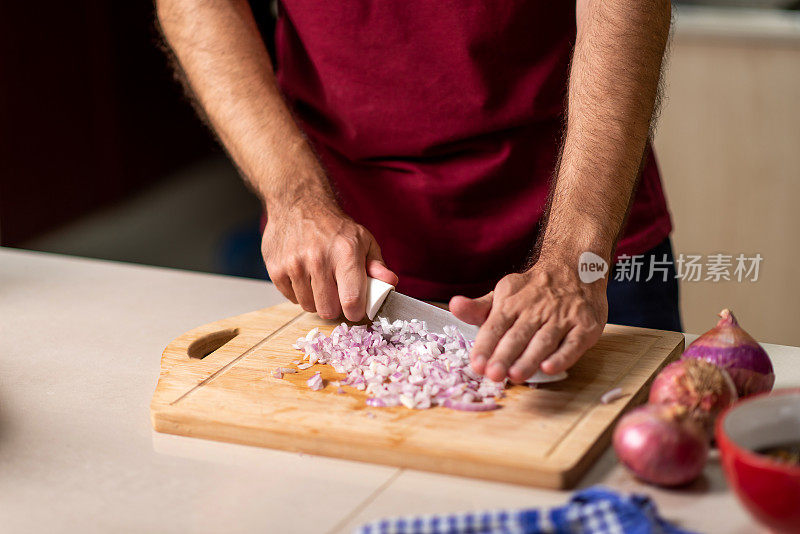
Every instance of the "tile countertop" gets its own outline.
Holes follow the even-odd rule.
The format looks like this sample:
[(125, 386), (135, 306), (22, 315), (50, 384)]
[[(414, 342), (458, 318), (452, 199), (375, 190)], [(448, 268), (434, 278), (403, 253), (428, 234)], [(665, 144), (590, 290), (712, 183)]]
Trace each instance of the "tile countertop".
[[(257, 281), (0, 248), (0, 491), (0, 514), (5, 532), (96, 532), (257, 532), (306, 533), (347, 532), (362, 522), (390, 515), (459, 511), (503, 507), (552, 506), (566, 502), (569, 492), (550, 491), (352, 462), (158, 434), (150, 430), (149, 403), (158, 375), (161, 350), (176, 336), (198, 325), (281, 302), (282, 298), (271, 285)], [(583, 480), (581, 487), (602, 483), (621, 491), (645, 492), (653, 496), (664, 516), (701, 532), (753, 533), (759, 530), (726, 487), (717, 460), (711, 459), (704, 478), (685, 490), (663, 490), (639, 484), (618, 465), (608, 450)], [(800, 386), (800, 348), (766, 345), (778, 374), (776, 387)]]

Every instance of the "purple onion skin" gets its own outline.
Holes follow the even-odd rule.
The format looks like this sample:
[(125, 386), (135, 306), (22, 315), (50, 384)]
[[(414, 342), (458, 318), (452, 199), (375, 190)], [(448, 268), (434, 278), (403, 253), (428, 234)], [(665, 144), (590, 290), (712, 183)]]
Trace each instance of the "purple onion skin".
[(684, 352), (682, 358), (695, 358), (704, 360), (726, 370), (733, 380), (740, 398), (763, 392), (771, 391), (775, 380), (774, 370), (766, 351), (743, 329), (739, 325), (734, 315), (726, 309), (720, 312), (720, 319), (716, 326), (695, 340)]
[(651, 484), (669, 487), (683, 485), (695, 480), (702, 472), (706, 462), (709, 450), (708, 439), (705, 432), (699, 424), (686, 417), (677, 406), (647, 404), (631, 411), (620, 420), (615, 429), (613, 436), (613, 446), (620, 461), (640, 479)]
[(709, 440), (713, 437), (714, 422), (722, 411), (735, 403), (738, 398), (734, 382), (726, 371), (702, 359), (689, 358), (670, 363), (658, 374), (651, 386), (648, 403), (653, 404), (674, 404), (684, 407), (690, 416), (706, 430)]

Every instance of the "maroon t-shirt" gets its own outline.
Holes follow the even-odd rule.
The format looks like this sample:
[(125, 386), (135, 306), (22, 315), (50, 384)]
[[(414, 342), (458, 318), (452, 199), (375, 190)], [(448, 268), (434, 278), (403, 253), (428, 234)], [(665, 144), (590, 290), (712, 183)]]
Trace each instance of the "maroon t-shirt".
[[(388, 265), (400, 276), (399, 290), (419, 298), (445, 300), (457, 293), (475, 296), (489, 291), (500, 277), (523, 267), (536, 238), (557, 156), (566, 94), (569, 61), (576, 33), (574, 2), (451, 0), (447, 2), (372, 0), (321, 2), (313, 0), (283, 0), (276, 33), (278, 80), (294, 113), (321, 158), (345, 211), (375, 235)], [(647, 251), (668, 236), (671, 225), (654, 157), (651, 151), (617, 252), (631, 255)]]

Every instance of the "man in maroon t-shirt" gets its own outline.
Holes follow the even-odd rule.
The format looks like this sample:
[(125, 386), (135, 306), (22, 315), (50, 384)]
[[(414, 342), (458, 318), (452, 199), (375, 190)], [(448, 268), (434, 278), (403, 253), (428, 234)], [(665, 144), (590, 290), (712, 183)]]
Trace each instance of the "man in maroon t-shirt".
[(538, 0), (498, 2), (455, 0), (448, 2), (357, 0), (346, 2), (284, 0), (279, 3), (274, 70), (246, 0), (157, 0), (159, 20), (202, 109), (236, 164), (264, 201), (268, 216), (261, 249), (270, 277), (285, 297), (326, 318), (363, 319), (367, 276), (379, 278), (418, 298), (447, 301), (456, 316), (481, 327), (470, 356), (475, 370), (495, 380), (523, 381), (538, 369), (554, 374), (568, 368), (598, 339), (609, 316), (609, 296), (618, 293), (627, 297), (611, 300), (611, 309), (645, 310), (660, 301), (635, 288), (610, 289), (608, 276), (592, 282), (578, 276), (579, 257), (589, 251), (611, 265), (618, 256), (643, 254), (664, 246), (671, 228), (655, 161), (648, 141), (670, 21), (669, 0), (578, 0), (576, 4)]

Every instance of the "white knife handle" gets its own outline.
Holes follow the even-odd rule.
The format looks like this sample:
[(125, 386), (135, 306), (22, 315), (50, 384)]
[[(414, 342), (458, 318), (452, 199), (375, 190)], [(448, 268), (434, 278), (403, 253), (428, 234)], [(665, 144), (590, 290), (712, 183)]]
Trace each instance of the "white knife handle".
[(380, 280), (368, 277), (368, 282), (366, 304), (366, 314), (369, 319), (373, 320), (379, 309), (390, 292), (394, 290), (394, 286)]

